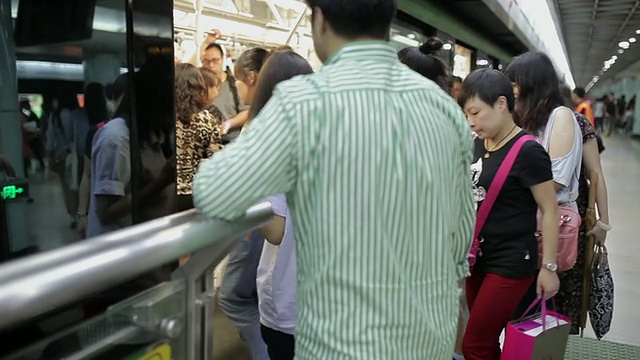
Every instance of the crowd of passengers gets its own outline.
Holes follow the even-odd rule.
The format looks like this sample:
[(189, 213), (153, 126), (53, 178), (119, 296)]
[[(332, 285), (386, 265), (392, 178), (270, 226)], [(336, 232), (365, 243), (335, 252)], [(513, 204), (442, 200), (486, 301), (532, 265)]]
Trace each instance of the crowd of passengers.
[[(309, 0), (316, 51), (325, 66), (315, 73), (307, 61), (289, 48), (251, 48), (240, 55), (232, 71), (217, 31), (210, 33), (190, 63), (175, 63), (175, 78), (169, 78), (150, 63), (134, 74), (138, 153), (133, 159), (130, 151), (131, 95), (126, 90), (127, 75), (118, 78), (113, 117), (95, 122), (86, 134), (78, 212), (85, 219), (77, 226), (84, 237), (93, 237), (131, 224), (131, 165), (139, 168), (140, 221), (196, 206), (207, 216), (236, 220), (248, 206), (265, 199), (271, 203), (275, 217), (257, 230), (242, 235), (229, 257), (219, 295), (220, 305), (250, 349), (253, 359), (384, 359), (500, 359), (500, 336), (508, 321), (519, 316), (536, 297), (554, 298), (559, 312), (572, 319), (572, 333), (579, 330), (584, 245), (588, 235), (603, 243), (610, 228), (606, 190), (595, 129), (582, 114), (574, 112), (547, 54), (532, 51), (514, 58), (504, 71), (478, 69), (464, 79), (450, 77), (446, 65), (436, 55), (444, 44), (432, 37), (419, 47), (396, 51), (386, 41), (397, 7), (395, 0)], [(597, 207), (600, 217), (595, 227), (580, 231), (578, 262), (572, 269), (558, 274), (556, 261), (559, 205), (584, 217), (589, 190), (589, 173), (597, 176)], [(536, 141), (525, 141), (479, 233), (481, 251), (472, 267), (468, 262), (477, 212), (510, 149), (529, 133)], [(537, 231), (542, 232), (542, 254), (538, 253)]]

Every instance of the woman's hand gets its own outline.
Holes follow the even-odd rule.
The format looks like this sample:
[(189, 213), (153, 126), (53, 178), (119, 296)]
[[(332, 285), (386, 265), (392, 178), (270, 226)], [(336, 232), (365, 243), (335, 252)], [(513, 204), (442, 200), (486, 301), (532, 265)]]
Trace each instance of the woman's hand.
[(605, 231), (597, 225), (595, 225), (587, 234), (587, 236), (593, 236), (595, 240), (595, 243), (599, 245), (604, 245), (606, 239), (607, 233), (606, 231)]
[(551, 298), (556, 295), (559, 289), (559, 279), (556, 272), (551, 271), (546, 269), (541, 269), (538, 276), (537, 283), (537, 293), (538, 297), (544, 296), (544, 300), (547, 300)]

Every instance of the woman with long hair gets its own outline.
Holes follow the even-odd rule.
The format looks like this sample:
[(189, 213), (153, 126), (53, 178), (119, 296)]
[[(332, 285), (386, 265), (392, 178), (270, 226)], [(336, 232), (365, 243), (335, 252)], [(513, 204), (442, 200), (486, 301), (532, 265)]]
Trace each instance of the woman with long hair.
[[(505, 73), (511, 80), (516, 98), (515, 117), (517, 123), (527, 131), (534, 135), (547, 151), (551, 159), (556, 196), (558, 205), (564, 207), (577, 214), (578, 210), (579, 181), (581, 174), (581, 169), (583, 153), (583, 142), (581, 130), (572, 110), (564, 106), (564, 101), (560, 91), (559, 81), (553, 64), (548, 56), (541, 52), (529, 52), (515, 58), (505, 69)], [(527, 293), (518, 309), (517, 314), (521, 313), (535, 298), (535, 288), (532, 287)]]
[[(267, 198), (271, 203), (275, 216), (270, 222), (259, 229), (265, 239), (257, 273), (257, 286), (262, 337), (266, 345), (271, 359), (294, 360), (294, 334), (296, 322), (297, 289), (296, 282), (297, 269), (293, 225), (285, 195), (279, 194)], [(310, 74), (314, 71), (305, 59), (291, 50), (274, 50), (265, 63), (259, 75), (256, 88), (252, 98), (249, 119), (245, 127), (257, 116), (271, 98), (275, 87), (280, 83), (299, 75)]]
[[(224, 277), (219, 291), (220, 307), (227, 316), (236, 326), (249, 347), (254, 360), (269, 360), (267, 349), (261, 335), (260, 320), (256, 282), (257, 270), (263, 246), (264, 236), (256, 230), (246, 235), (237, 247), (228, 255)], [(241, 99), (244, 104), (251, 105), (257, 88), (258, 78), (269, 52), (263, 48), (258, 47), (249, 49), (242, 53), (235, 64), (235, 86)], [(238, 162), (244, 159), (237, 159)]]

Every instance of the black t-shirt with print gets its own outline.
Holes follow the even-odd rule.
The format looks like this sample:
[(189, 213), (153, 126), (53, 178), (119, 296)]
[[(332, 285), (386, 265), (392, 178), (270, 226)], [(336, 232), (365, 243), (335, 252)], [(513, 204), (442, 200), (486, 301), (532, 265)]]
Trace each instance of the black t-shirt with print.
[[(544, 148), (535, 141), (527, 141), (523, 146), (493, 206), (480, 234), (482, 240), (481, 244), (482, 256), (478, 258), (475, 268), (486, 273), (492, 273), (511, 278), (523, 278), (535, 275), (537, 262), (537, 241), (535, 237), (537, 204), (531, 192), (530, 187), (553, 179), (550, 158)], [(471, 168), (472, 179), (475, 186), (488, 190), (501, 164), (518, 138), (528, 133), (522, 131), (501, 148), (491, 153), (490, 158), (483, 158), (487, 151), (481, 138), (475, 140), (474, 157)], [(477, 202), (479, 210), (481, 202)]]

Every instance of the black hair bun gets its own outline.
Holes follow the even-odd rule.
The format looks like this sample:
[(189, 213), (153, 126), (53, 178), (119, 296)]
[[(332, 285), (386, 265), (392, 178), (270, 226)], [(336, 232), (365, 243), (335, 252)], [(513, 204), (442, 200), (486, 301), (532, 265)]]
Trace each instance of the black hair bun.
[(426, 55), (429, 55), (443, 48), (443, 42), (439, 39), (435, 37), (431, 37), (419, 47), (420, 52)]

